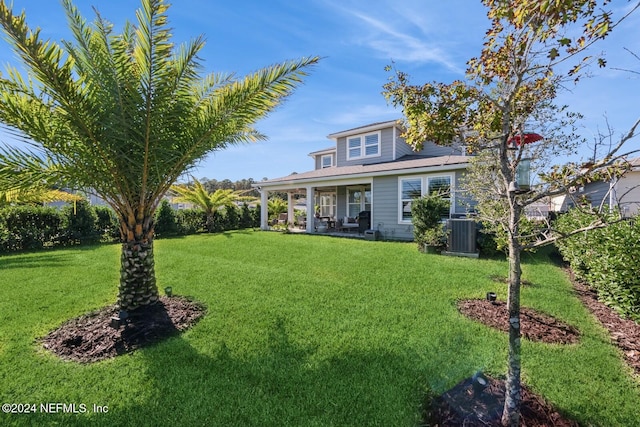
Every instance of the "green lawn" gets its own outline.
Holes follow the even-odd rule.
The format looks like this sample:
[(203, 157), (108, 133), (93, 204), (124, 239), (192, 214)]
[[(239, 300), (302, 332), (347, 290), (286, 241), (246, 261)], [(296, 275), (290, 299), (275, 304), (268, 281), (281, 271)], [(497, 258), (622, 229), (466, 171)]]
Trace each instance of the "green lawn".
[[(490, 277), (507, 273), (505, 261), (469, 259), (420, 254), (412, 244), (338, 239), (326, 237), (245, 231), (156, 241), (156, 269), (160, 289), (172, 285), (174, 293), (193, 297), (207, 305), (208, 313), (195, 327), (180, 336), (126, 356), (89, 365), (61, 361), (41, 349), (35, 341), (66, 320), (114, 302), (118, 277), (119, 245), (74, 248), (0, 257), (0, 403), (40, 404), (45, 403), (86, 404), (85, 414), (1, 414), (0, 425), (40, 425), (333, 426), (412, 426), (418, 422), (424, 397), (442, 392), (479, 369), (498, 376), (505, 373), (507, 336), (460, 316), (455, 307), (456, 299), (482, 297), (491, 289), (504, 298), (506, 287)], [(523, 342), (523, 380), (583, 425), (635, 426), (640, 418), (640, 387), (603, 331), (573, 295), (565, 274), (542, 257), (525, 257), (524, 278), (533, 283), (522, 291), (523, 304), (551, 314), (581, 330), (581, 344), (568, 346)], [(108, 406), (108, 413), (93, 413), (93, 405)]]

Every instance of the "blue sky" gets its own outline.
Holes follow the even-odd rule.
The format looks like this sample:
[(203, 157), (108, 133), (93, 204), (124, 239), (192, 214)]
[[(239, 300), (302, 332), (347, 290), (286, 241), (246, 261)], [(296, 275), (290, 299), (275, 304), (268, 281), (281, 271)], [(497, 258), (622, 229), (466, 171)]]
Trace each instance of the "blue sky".
[[(410, 74), (414, 83), (463, 79), (466, 61), (479, 53), (488, 24), (485, 11), (479, 0), (426, 1), (422, 0), (237, 0), (233, 2), (214, 0), (174, 0), (169, 12), (170, 23), (177, 43), (204, 33), (208, 42), (201, 54), (206, 71), (233, 72), (242, 75), (274, 63), (306, 56), (316, 55), (324, 57), (305, 82), (286, 103), (257, 125), (258, 129), (269, 137), (269, 141), (235, 147), (210, 155), (191, 173), (198, 178), (219, 179), (274, 178), (312, 169), (314, 165), (307, 153), (332, 146), (328, 134), (375, 122), (400, 118), (402, 113), (388, 106), (382, 94), (382, 86), (390, 75), (383, 68), (394, 60), (396, 68)], [(605, 126), (605, 114), (617, 134), (624, 132), (640, 117), (640, 75), (616, 70), (622, 68), (640, 70), (640, 61), (624, 50), (625, 47), (640, 55), (640, 13), (636, 13), (595, 49), (607, 52), (609, 68), (592, 70), (593, 76), (568, 89), (560, 101), (585, 114), (584, 135), (589, 139)], [(26, 9), (28, 24), (41, 27), (43, 36), (56, 40), (70, 37), (61, 5), (54, 0), (14, 0), (14, 10)], [(75, 0), (85, 17), (92, 19), (94, 5), (103, 16), (119, 26), (127, 19), (134, 21), (139, 2), (134, 0)], [(4, 43), (0, 49), (0, 63), (16, 62)], [(619, 15), (629, 6), (628, 1), (614, 0), (613, 5)], [(8, 141), (8, 137), (0, 133), (0, 140)], [(634, 141), (633, 148), (640, 148), (640, 142)]]

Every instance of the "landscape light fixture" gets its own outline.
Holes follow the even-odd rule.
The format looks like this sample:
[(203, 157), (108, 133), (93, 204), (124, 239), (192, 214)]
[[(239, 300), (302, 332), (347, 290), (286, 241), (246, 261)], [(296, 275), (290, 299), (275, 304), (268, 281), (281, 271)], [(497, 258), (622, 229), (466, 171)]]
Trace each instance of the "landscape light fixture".
[(497, 294), (494, 292), (487, 292), (486, 297), (487, 301), (492, 302), (492, 303), (496, 301), (497, 297)]
[(172, 295), (172, 287), (170, 286), (166, 286), (164, 290), (167, 297), (171, 297)]
[(477, 371), (472, 377), (472, 385), (474, 392), (475, 393), (479, 393), (483, 391), (489, 384), (489, 380), (485, 377), (481, 371)]

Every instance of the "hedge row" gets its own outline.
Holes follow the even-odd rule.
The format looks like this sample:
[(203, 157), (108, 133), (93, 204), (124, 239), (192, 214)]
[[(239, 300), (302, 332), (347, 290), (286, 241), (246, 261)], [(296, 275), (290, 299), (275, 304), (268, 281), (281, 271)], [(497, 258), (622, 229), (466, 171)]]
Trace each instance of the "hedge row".
[[(607, 220), (612, 223), (606, 227), (578, 234), (570, 238), (559, 241), (556, 244), (564, 259), (568, 261), (577, 278), (595, 289), (599, 299), (617, 311), (623, 316), (640, 322), (640, 276), (637, 269), (640, 264), (640, 220), (627, 220), (615, 222), (617, 215), (613, 214)], [(593, 215), (575, 209), (557, 219), (556, 225), (559, 230), (566, 232), (588, 226), (594, 219)]]
[[(102, 242), (117, 242), (120, 235), (118, 221), (114, 212), (109, 207), (91, 206), (85, 202), (79, 202), (74, 205), (66, 206), (59, 210), (54, 208), (27, 206), (7, 207), (0, 209), (0, 252), (11, 252), (49, 247), (63, 246)], [(163, 201), (156, 214), (156, 238), (184, 235), (206, 232), (217, 232), (241, 228), (258, 227), (260, 222), (260, 209), (251, 209), (246, 206), (239, 208), (229, 208), (221, 212), (215, 212), (207, 228), (207, 217), (203, 211), (194, 209), (182, 210), (173, 210), (167, 201)]]

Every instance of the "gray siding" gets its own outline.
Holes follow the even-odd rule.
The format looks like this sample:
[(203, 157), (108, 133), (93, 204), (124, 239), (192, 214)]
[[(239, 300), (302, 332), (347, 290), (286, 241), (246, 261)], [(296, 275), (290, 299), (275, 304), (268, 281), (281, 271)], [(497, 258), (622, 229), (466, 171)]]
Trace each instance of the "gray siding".
[[(574, 198), (578, 198), (584, 196), (591, 202), (592, 206), (596, 207), (600, 207), (600, 204), (609, 206), (609, 198), (610, 184), (607, 182), (598, 181), (600, 182), (596, 182), (590, 183), (584, 186), (584, 191), (575, 193), (573, 195)], [(573, 207), (571, 201), (568, 201), (569, 207)]]
[[(398, 189), (399, 185), (399, 177), (412, 175), (394, 175), (374, 178), (372, 187), (373, 197), (372, 228), (378, 229), (385, 239), (394, 240), (413, 240), (413, 226), (409, 224), (399, 223), (398, 219), (399, 199)], [(461, 170), (454, 173), (455, 193), (454, 212), (453, 216), (465, 216), (468, 210), (466, 202), (470, 201), (459, 191), (462, 174)]]
[(422, 155), (432, 157), (452, 155), (463, 155), (461, 149), (458, 145), (446, 146), (439, 146), (432, 142), (426, 142), (424, 145), (422, 150), (416, 152), (405, 142), (404, 138), (398, 137), (396, 144), (396, 159), (406, 155)]
[(330, 155), (332, 156), (332, 163), (334, 167), (336, 164), (335, 158), (335, 154), (331, 153), (332, 154), (323, 154), (315, 155), (314, 158), (315, 166), (315, 170), (321, 169), (322, 167), (322, 162), (321, 164), (322, 158), (323, 156)]
[(406, 143), (404, 138), (398, 137), (396, 143), (396, 159), (397, 159), (406, 155), (409, 155), (422, 154), (422, 152), (416, 152)]
[[(337, 167), (346, 166), (368, 164), (387, 162), (393, 160), (393, 146), (392, 142), (393, 138), (393, 129), (391, 128), (380, 130), (380, 136), (381, 144), (380, 146), (381, 156), (365, 158), (359, 158), (361, 159), (347, 161), (347, 137), (338, 138), (336, 146), (337, 146)], [(352, 137), (357, 135), (355, 133)]]
[(372, 223), (372, 227), (379, 231), (384, 239), (395, 240), (413, 240), (413, 227), (410, 225), (398, 223), (398, 176), (385, 176), (374, 178), (372, 189), (373, 194)]

